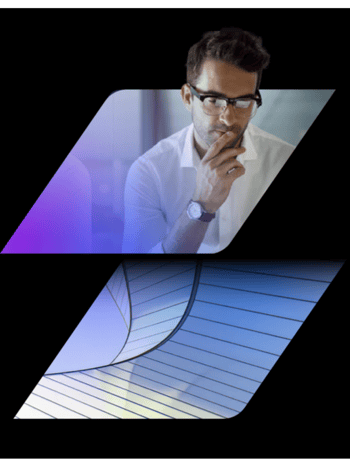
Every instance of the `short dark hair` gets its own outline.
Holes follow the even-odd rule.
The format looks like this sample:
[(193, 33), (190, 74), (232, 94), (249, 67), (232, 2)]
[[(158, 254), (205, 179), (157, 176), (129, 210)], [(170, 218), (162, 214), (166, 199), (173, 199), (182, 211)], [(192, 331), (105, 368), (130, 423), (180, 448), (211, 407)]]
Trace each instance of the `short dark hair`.
[(257, 92), (260, 85), (262, 72), (268, 65), (270, 61), (270, 55), (262, 45), (262, 39), (254, 34), (243, 30), (239, 28), (231, 27), (233, 28), (224, 28), (219, 31), (211, 31), (203, 34), (202, 39), (189, 49), (186, 66), (187, 78), (187, 82), (195, 85), (197, 80), (201, 73), (204, 61), (208, 59), (213, 59), (226, 62), (232, 64), (245, 71), (250, 72), (258, 72)]

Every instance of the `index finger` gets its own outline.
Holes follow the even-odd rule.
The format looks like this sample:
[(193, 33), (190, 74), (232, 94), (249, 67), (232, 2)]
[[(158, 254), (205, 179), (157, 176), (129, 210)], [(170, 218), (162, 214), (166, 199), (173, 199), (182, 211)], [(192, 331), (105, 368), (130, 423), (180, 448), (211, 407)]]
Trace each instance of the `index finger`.
[(234, 132), (228, 131), (218, 138), (216, 142), (211, 146), (210, 147), (207, 152), (203, 158), (203, 162), (208, 161), (209, 161), (218, 155), (225, 147), (229, 142), (234, 140), (235, 136)]

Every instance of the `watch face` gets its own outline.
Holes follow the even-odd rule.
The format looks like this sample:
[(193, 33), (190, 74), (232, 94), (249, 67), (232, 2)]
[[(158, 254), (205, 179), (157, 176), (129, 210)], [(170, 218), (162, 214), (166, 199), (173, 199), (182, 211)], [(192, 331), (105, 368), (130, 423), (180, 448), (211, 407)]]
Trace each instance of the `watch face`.
[(188, 210), (190, 217), (194, 219), (198, 219), (200, 218), (202, 214), (202, 210), (200, 205), (198, 203), (194, 202), (190, 204)]
[(192, 202), (188, 207), (188, 213), (191, 218), (196, 219), (200, 218), (202, 214), (202, 210), (200, 205), (196, 202)]

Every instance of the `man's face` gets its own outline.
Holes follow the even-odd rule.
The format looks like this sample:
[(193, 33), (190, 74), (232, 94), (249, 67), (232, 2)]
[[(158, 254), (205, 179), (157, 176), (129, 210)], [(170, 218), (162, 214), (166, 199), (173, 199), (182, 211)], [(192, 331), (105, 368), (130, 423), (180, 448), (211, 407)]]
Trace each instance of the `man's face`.
[[(194, 126), (194, 130), (195, 144), (201, 158), (202, 158), (208, 149), (224, 132), (231, 131), (237, 135), (235, 139), (235, 145), (240, 143), (241, 138), (249, 122), (249, 117), (237, 116), (235, 111), (232, 105), (228, 105), (222, 114), (213, 116), (205, 114), (203, 110), (203, 104), (197, 97), (189, 98), (189, 86), (185, 85), (182, 90), (182, 94), (186, 107), (191, 113)], [(228, 98), (234, 98), (249, 94), (255, 94), (257, 79), (257, 73), (252, 73), (241, 70), (235, 66), (222, 61), (210, 60), (206, 60), (203, 65), (202, 71), (196, 83), (192, 83), (200, 94), (219, 93)]]

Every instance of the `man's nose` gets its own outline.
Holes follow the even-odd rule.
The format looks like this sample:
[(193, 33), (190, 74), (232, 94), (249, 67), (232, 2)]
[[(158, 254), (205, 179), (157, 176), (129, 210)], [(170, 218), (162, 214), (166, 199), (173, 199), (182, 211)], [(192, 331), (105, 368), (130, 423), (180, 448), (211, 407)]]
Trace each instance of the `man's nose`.
[(219, 120), (224, 124), (229, 127), (237, 120), (236, 115), (234, 107), (232, 104), (228, 104), (225, 109), (221, 114)]

